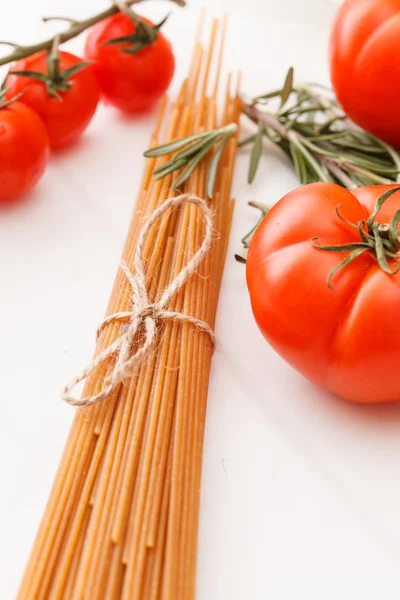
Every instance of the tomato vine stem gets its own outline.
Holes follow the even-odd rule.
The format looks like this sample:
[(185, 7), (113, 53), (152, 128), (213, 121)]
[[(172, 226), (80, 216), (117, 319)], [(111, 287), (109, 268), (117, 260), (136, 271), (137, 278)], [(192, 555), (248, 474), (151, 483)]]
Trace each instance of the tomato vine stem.
[[(112, 7), (82, 21), (78, 21), (64, 17), (48, 17), (44, 21), (58, 19), (65, 21), (70, 22), (70, 26), (67, 30), (36, 44), (26, 46), (20, 45), (7, 41), (0, 41), (0, 44), (8, 45), (14, 48), (12, 52), (0, 58), (0, 66), (25, 58), (42, 50), (50, 50), (54, 43), (55, 38), (59, 35), (59, 43), (62, 44), (78, 36), (84, 31), (100, 21), (120, 12), (120, 7), (114, 4)], [(146, 0), (126, 0), (125, 5), (132, 6)], [(185, 0), (168, 0), (179, 6), (185, 6)]]

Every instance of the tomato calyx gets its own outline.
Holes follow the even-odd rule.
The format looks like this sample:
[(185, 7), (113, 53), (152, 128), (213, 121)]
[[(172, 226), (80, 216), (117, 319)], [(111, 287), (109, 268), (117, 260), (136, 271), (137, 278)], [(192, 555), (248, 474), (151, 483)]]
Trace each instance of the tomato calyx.
[(3, 87), (0, 91), (0, 110), (5, 108), (11, 105), (19, 99), (25, 93), (25, 89), (11, 98), (7, 100), (5, 100), (5, 98), (10, 89)]
[(56, 36), (52, 49), (46, 53), (46, 59), (47, 73), (36, 71), (10, 71), (10, 74), (38, 80), (44, 84), (47, 92), (50, 96), (62, 101), (62, 97), (58, 92), (66, 92), (71, 88), (73, 84), (70, 80), (73, 76), (81, 70), (93, 64), (91, 61), (82, 61), (68, 68), (61, 70), (60, 65), (59, 44), (60, 40), (60, 36)]
[(135, 26), (135, 31), (131, 34), (106, 41), (103, 45), (111, 45), (128, 44), (130, 45), (119, 49), (121, 52), (131, 54), (137, 54), (144, 48), (153, 44), (158, 39), (158, 33), (160, 29), (168, 19), (169, 15), (167, 15), (158, 24), (152, 25), (143, 20), (132, 10), (121, 2), (120, 8), (133, 22)]
[(272, 207), (258, 202), (250, 201), (248, 205), (259, 210), (261, 214), (258, 221), (254, 227), (242, 238), (241, 242), (246, 250), (249, 248), (251, 240), (256, 230), (263, 219)]
[[(318, 237), (313, 238), (312, 245), (318, 250), (330, 252), (349, 252), (348, 256), (329, 273), (327, 280), (328, 287), (332, 289), (333, 287), (331, 283), (332, 277), (340, 270), (347, 266), (360, 255), (367, 251), (375, 257), (381, 269), (386, 273), (390, 275), (394, 275), (400, 271), (400, 264), (398, 261), (400, 258), (400, 240), (399, 242), (400, 231), (398, 227), (400, 223), (400, 209), (396, 210), (393, 215), (390, 222), (381, 224), (374, 221), (385, 201), (396, 192), (400, 191), (400, 186), (387, 191), (377, 198), (374, 209), (367, 221), (361, 220), (356, 224), (349, 221), (342, 216), (339, 211), (340, 205), (336, 207), (336, 213), (340, 219), (353, 228), (357, 229), (360, 235), (360, 242), (353, 242), (341, 245), (320, 245), (316, 243), (319, 239)], [(393, 261), (396, 265), (394, 269), (391, 269), (388, 261)]]

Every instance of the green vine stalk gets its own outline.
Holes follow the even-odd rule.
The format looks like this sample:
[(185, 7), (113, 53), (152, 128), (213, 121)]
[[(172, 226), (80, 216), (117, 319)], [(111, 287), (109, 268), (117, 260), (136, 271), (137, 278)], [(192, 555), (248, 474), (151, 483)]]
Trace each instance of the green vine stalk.
[[(0, 41), (0, 44), (8, 45), (14, 48), (12, 52), (0, 58), (0, 67), (29, 56), (43, 50), (50, 50), (53, 46), (56, 37), (59, 37), (59, 44), (64, 43), (78, 36), (84, 31), (99, 22), (123, 10), (121, 6), (115, 3), (112, 7), (84, 20), (78, 21), (65, 17), (49, 17), (42, 19), (46, 22), (50, 20), (60, 20), (68, 22), (70, 24), (67, 30), (36, 44), (26, 46), (7, 41)], [(122, 5), (128, 7), (146, 0), (126, 0)], [(168, 0), (179, 6), (185, 6), (185, 0)]]

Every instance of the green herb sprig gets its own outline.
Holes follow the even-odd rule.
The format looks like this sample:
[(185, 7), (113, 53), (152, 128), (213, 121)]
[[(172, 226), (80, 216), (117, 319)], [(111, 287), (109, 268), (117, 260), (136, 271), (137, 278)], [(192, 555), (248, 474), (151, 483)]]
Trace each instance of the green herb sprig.
[[(292, 163), (300, 183), (304, 184), (318, 181), (336, 183), (350, 190), (362, 185), (391, 184), (400, 182), (400, 156), (396, 150), (381, 140), (357, 127), (343, 112), (335, 99), (331, 90), (316, 84), (293, 87), (294, 73), (292, 67), (287, 74), (282, 88), (251, 99), (242, 98), (242, 111), (257, 127), (257, 132), (238, 143), (241, 147), (251, 145), (248, 181), (253, 182), (258, 167), (262, 150), (260, 139), (265, 139), (277, 146), (283, 151)], [(248, 247), (252, 235), (259, 223), (242, 240), (244, 247)]]
[[(362, 185), (386, 184), (400, 182), (400, 157), (396, 150), (372, 135), (362, 130), (349, 120), (336, 101), (331, 91), (315, 84), (293, 87), (293, 69), (289, 69), (283, 88), (252, 99), (242, 98), (242, 113), (257, 125), (259, 132), (242, 141), (241, 145), (253, 144), (249, 173), (249, 180), (253, 180), (255, 172), (254, 165), (259, 159), (261, 151), (258, 139), (260, 134), (271, 142), (280, 147), (292, 162), (301, 184), (316, 181), (324, 181), (337, 183), (349, 189)], [(274, 99), (280, 99), (280, 106), (274, 109)]]
[[(331, 90), (317, 84), (294, 86), (294, 69), (290, 68), (281, 88), (253, 98), (241, 97), (241, 112), (257, 126), (257, 131), (239, 142), (240, 147), (251, 146), (248, 176), (248, 182), (252, 183), (259, 167), (265, 140), (280, 148), (291, 162), (301, 184), (318, 181), (336, 183), (350, 190), (362, 185), (368, 185), (400, 183), (400, 156), (396, 150), (381, 140), (362, 130), (349, 120), (336, 101)], [(192, 173), (204, 157), (219, 143), (210, 164), (207, 192), (211, 198), (217, 169), (226, 139), (236, 131), (236, 124), (231, 124), (219, 129), (200, 133), (148, 151), (144, 156), (161, 156), (187, 146), (184, 150), (174, 155), (172, 159), (155, 171), (159, 179), (173, 171), (184, 168), (174, 183), (175, 188), (180, 186)], [(248, 246), (257, 225), (242, 240), (244, 247)], [(261, 209), (261, 219), (267, 212)], [(254, 202), (250, 204), (259, 208)]]
[(154, 170), (157, 179), (160, 179), (173, 172), (182, 169), (181, 174), (173, 181), (172, 189), (179, 189), (191, 175), (200, 163), (210, 152), (216, 145), (216, 147), (209, 164), (207, 173), (206, 192), (209, 198), (213, 197), (217, 172), (223, 153), (225, 147), (228, 141), (237, 131), (237, 126), (234, 122), (220, 128), (194, 134), (172, 142), (147, 150), (144, 154), (145, 157), (158, 157), (173, 153), (173, 157), (170, 160)]

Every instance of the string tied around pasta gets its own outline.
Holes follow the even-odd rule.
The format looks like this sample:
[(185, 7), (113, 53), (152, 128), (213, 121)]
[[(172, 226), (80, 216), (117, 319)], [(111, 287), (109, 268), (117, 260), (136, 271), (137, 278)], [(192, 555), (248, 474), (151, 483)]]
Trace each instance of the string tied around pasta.
[[(210, 326), (202, 320), (185, 313), (169, 310), (168, 306), (170, 302), (195, 271), (204, 258), (211, 246), (213, 231), (213, 215), (204, 200), (192, 194), (184, 194), (168, 199), (152, 213), (139, 234), (136, 250), (131, 269), (125, 261), (121, 261), (120, 266), (130, 285), (132, 307), (130, 311), (114, 313), (104, 319), (97, 331), (98, 337), (105, 326), (116, 321), (127, 321), (126, 325), (122, 328), (119, 337), (110, 345), (96, 356), (88, 366), (65, 387), (62, 393), (62, 399), (72, 406), (85, 407), (104, 400), (124, 381), (131, 375), (134, 367), (142, 362), (150, 353), (157, 337), (157, 322), (161, 320), (173, 320), (191, 324), (208, 335), (215, 347), (215, 335)], [(202, 211), (205, 222), (205, 234), (201, 245), (191, 259), (167, 287), (155, 302), (151, 303), (146, 283), (146, 271), (144, 265), (144, 246), (147, 234), (156, 221), (170, 209), (175, 209), (184, 203), (192, 203)], [(115, 355), (115, 364), (105, 379), (103, 389), (98, 393), (88, 397), (75, 398), (71, 393), (73, 388), (88, 377), (90, 373)], [(136, 341), (139, 330), (144, 330), (144, 336), (141, 342)]]

